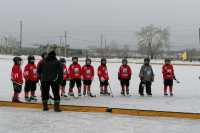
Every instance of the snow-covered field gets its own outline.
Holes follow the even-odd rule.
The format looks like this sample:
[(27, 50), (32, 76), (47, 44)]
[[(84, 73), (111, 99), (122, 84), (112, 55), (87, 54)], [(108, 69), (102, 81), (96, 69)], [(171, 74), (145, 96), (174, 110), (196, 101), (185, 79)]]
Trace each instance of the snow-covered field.
[[(160, 133), (158, 132), (167, 133), (197, 133), (200, 129), (200, 120), (171, 119), (165, 118), (137, 117), (122, 115), (116, 115), (105, 113), (83, 113), (71, 112), (55, 113), (51, 111), (49, 113), (38, 110), (8, 108), (0, 107), (0, 133), (25, 133), (29, 132), (34, 133), (52, 133), (56, 132), (60, 133), (64, 132), (75, 133), (112, 133), (110, 132), (123, 133), (131, 132), (138, 133)], [(108, 67), (110, 78), (110, 83), (114, 94), (114, 98), (110, 97), (103, 97), (97, 96), (96, 98), (84, 97), (78, 99), (62, 100), (62, 104), (79, 105), (104, 106), (111, 107), (146, 109), (168, 111), (191, 112), (200, 113), (200, 90), (199, 86), (200, 82), (198, 78), (200, 74), (200, 66), (186, 66), (174, 65), (175, 69), (176, 77), (182, 82), (179, 84), (174, 83), (174, 97), (163, 97), (163, 87), (161, 71), (161, 65), (152, 65), (155, 73), (155, 81), (152, 86), (153, 97), (142, 97), (138, 96), (138, 90), (139, 80), (138, 76), (142, 60), (137, 60), (131, 59), (129, 64), (133, 70), (133, 74), (130, 86), (130, 90), (132, 95), (131, 97), (124, 97), (120, 96), (120, 85), (117, 76), (117, 72), (122, 60), (118, 59), (110, 59), (108, 62)], [(13, 92), (10, 77), (10, 71), (13, 64), (12, 60), (12, 56), (0, 56), (0, 100), (10, 100)], [(92, 92), (95, 94), (99, 94), (99, 85), (97, 76), (96, 75), (92, 86)], [(94, 59), (93, 64), (96, 70), (99, 64), (99, 59)], [(39, 86), (38, 84), (37, 94), (38, 98), (40, 95)], [(151, 61), (155, 63), (160, 63), (163, 61), (159, 60), (160, 61)], [(20, 96), (23, 101), (24, 92)], [(67, 64), (68, 66), (71, 63), (69, 58)], [(183, 64), (183, 62), (174, 62), (178, 64)], [(84, 63), (83, 59), (81, 59), (82, 66)], [(23, 65), (24, 65), (28, 62), (24, 60)], [(200, 64), (198, 61), (193, 64)], [(66, 89), (68, 92), (68, 84)], [(25, 55), (23, 58), (26, 59)]]
[(198, 133), (200, 130), (200, 120), (190, 120), (182, 119), (162, 118), (140, 117), (127, 116), (125, 115), (114, 115), (106, 113), (89, 113), (67, 112), (58, 113), (50, 112), (44, 112), (37, 110), (22, 109), (4, 108), (0, 108), (0, 119), (1, 117), (0, 126), (0, 133)]

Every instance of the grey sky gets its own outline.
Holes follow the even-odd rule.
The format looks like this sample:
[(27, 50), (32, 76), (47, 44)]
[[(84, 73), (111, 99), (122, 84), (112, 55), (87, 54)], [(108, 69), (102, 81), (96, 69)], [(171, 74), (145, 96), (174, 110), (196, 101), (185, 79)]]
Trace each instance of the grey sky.
[(102, 32), (108, 41), (115, 40), (121, 44), (125, 44), (136, 45), (135, 31), (139, 30), (142, 27), (151, 24), (158, 26), (168, 27), (170, 28), (172, 45), (176, 45), (178, 48), (182, 45), (185, 47), (198, 47), (198, 30), (200, 19), (199, 15), (200, 9), (200, 0), (0, 0), (0, 35), (12, 35), (18, 38), (19, 24), (19, 20), (23, 20), (24, 24), (24, 40), (23, 45), (30, 45), (34, 43), (44, 43), (56, 41), (58, 42), (60, 36), (64, 34), (64, 30), (67, 30), (70, 36), (69, 42), (72, 47), (85, 47), (89, 45), (97, 45)]

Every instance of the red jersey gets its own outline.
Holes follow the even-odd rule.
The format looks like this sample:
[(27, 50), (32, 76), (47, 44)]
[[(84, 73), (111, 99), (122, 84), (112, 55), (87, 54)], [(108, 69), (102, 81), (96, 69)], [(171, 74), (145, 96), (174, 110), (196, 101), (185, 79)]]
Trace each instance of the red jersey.
[(81, 68), (80, 64), (71, 64), (68, 70), (69, 74), (69, 77), (72, 79), (80, 79), (81, 77)]
[(132, 73), (131, 69), (129, 65), (121, 65), (119, 69), (119, 70), (118, 74), (121, 79), (130, 79)]
[(108, 74), (107, 67), (104, 65), (100, 65), (98, 68), (98, 76), (100, 79), (101, 80), (109, 80), (109, 75)]
[(164, 64), (162, 68), (163, 78), (164, 79), (171, 79), (171, 81), (174, 77), (174, 72), (173, 65), (169, 64)]
[(82, 74), (83, 80), (93, 80), (94, 76), (94, 68), (91, 64), (90, 66), (84, 65), (82, 68)]
[(22, 70), (20, 66), (21, 65), (15, 65), (17, 64), (13, 65), (11, 73), (11, 80), (16, 83), (18, 84), (22, 84), (23, 82)]
[(63, 80), (67, 80), (68, 76), (67, 66), (64, 64), (63, 65)]
[(24, 69), (24, 75), (23, 73), (25, 80), (36, 81), (38, 80), (37, 69), (36, 65), (34, 64), (27, 64)]

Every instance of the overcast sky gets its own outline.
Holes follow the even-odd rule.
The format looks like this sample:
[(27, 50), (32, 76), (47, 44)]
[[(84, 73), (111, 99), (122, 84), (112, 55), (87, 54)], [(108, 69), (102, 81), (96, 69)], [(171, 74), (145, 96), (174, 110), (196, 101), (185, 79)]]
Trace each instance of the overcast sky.
[(198, 42), (198, 28), (200, 25), (200, 0), (0, 0), (0, 35), (11, 35), (18, 38), (19, 30), (19, 21), (23, 20), (24, 25), (23, 30), (24, 34), (23, 39), (23, 45), (31, 45), (35, 43), (43, 43), (59, 41), (59, 36), (63, 35), (65, 30), (67, 30), (69, 35), (68, 42), (72, 47), (85, 47), (89, 45), (98, 45), (100, 38), (100, 34), (104, 35), (108, 42), (114, 40), (122, 44), (127, 44), (135, 46), (137, 41), (135, 37), (135, 32), (139, 30), (142, 27), (151, 24), (162, 27), (169, 27), (171, 35), (170, 40), (172, 45), (178, 47), (182, 46), (187, 47), (199, 47)]

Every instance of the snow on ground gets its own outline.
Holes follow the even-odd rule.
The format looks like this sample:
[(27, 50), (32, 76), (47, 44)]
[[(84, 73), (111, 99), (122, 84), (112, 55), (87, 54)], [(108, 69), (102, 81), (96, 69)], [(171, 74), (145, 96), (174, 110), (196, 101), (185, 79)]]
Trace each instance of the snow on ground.
[(57, 113), (53, 112), (43, 112), (39, 110), (22, 109), (6, 108), (0, 108), (0, 119), (1, 117), (0, 126), (0, 133), (60, 133), (118, 133), (176, 133), (197, 133), (200, 129), (200, 120), (179, 119), (167, 118), (138, 117), (129, 116), (125, 115), (115, 115), (107, 113), (90, 113), (68, 112)]
[[(181, 84), (174, 83), (174, 91), (175, 97), (163, 97), (163, 84), (161, 71), (162, 65), (152, 65), (155, 73), (155, 81), (152, 86), (153, 97), (139, 97), (138, 94), (139, 79), (138, 76), (141, 64), (137, 64), (132, 62), (129, 64), (133, 70), (133, 74), (132, 79), (130, 85), (130, 91), (133, 96), (129, 97), (124, 97), (120, 96), (120, 84), (117, 78), (118, 69), (121, 64), (121, 59), (109, 59), (108, 62), (108, 69), (110, 77), (110, 83), (114, 94), (114, 98), (108, 97), (103, 97), (97, 96), (97, 98), (93, 98), (85, 97), (77, 99), (66, 100), (62, 100), (62, 104), (79, 105), (103, 106), (114, 107), (131, 108), (144, 109), (157, 110), (168, 111), (191, 112), (200, 113), (200, 87), (199, 89), (200, 82), (198, 78), (200, 74), (200, 66), (184, 66), (176, 65), (175, 68), (176, 77), (180, 80)], [(13, 63), (12, 60), (12, 56), (1, 56), (0, 63), (0, 100), (10, 100), (13, 92), (12, 87), (10, 79), (10, 71)], [(95, 94), (99, 94), (99, 84), (98, 79), (96, 74), (94, 81), (92, 85), (92, 92)], [(100, 62), (92, 62), (96, 70)], [(38, 85), (37, 95), (40, 96), (39, 86)], [(69, 60), (66, 65), (69, 66), (71, 62)], [(25, 65), (28, 61), (24, 60), (23, 65)], [(83, 66), (84, 62), (82, 58), (81, 64)], [(24, 92), (21, 95), (21, 99), (23, 99)], [(77, 88), (73, 90), (77, 93)], [(26, 58), (24, 55), (23, 57), (25, 60)], [(133, 61), (135, 59), (129, 59)], [(67, 86), (67, 92), (68, 90), (68, 84)], [(156, 62), (161, 62), (160, 60)], [(198, 62), (193, 63), (197, 64)]]

